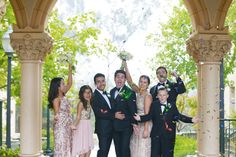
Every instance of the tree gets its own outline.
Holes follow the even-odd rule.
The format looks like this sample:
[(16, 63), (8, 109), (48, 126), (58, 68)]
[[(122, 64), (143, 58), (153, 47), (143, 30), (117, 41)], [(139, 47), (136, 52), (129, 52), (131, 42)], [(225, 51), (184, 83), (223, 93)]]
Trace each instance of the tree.
[[(177, 71), (184, 80), (188, 93), (192, 89), (196, 89), (197, 83), (197, 75), (196, 77), (197, 69), (196, 64), (193, 60), (191, 56), (186, 52), (186, 41), (189, 37), (189, 33), (191, 32), (191, 27), (190, 18), (188, 13), (182, 1), (177, 6), (173, 7), (173, 13), (169, 17), (168, 21), (161, 24), (160, 32), (150, 34), (147, 38), (148, 42), (156, 46), (157, 50), (156, 51), (156, 56), (152, 60), (150, 66), (154, 70), (160, 65), (168, 67), (168, 71)], [(230, 83), (227, 78), (228, 75), (234, 72), (236, 53), (236, 47), (234, 46), (233, 48), (229, 53), (225, 55), (224, 60), (224, 81), (227, 86)], [(236, 43), (236, 29), (235, 25), (236, 13), (236, 3), (234, 0), (228, 12), (227, 17), (225, 24), (229, 26), (230, 32), (232, 36), (232, 42), (235, 46)], [(188, 106), (192, 109), (189, 112), (192, 114), (196, 113), (196, 102), (197, 104), (196, 98), (192, 97), (193, 98), (187, 98), (186, 96), (182, 96), (178, 98), (178, 109), (179, 107), (181, 112), (181, 110), (185, 109), (184, 106)]]
[[(147, 39), (152, 45), (156, 45), (157, 51), (156, 56), (152, 60), (150, 67), (154, 69), (160, 65), (167, 66), (169, 71), (177, 71), (185, 81), (187, 89), (195, 89), (196, 85), (197, 77), (196, 78), (197, 69), (196, 64), (193, 60), (191, 56), (186, 52), (186, 41), (189, 37), (191, 30), (191, 23), (189, 15), (182, 1), (177, 6), (173, 7), (173, 13), (169, 17), (168, 21), (161, 24), (161, 32), (153, 33), (148, 36)], [(235, 66), (236, 48), (234, 47), (231, 52), (226, 55), (224, 59), (224, 68), (225, 74), (224, 72), (225, 83), (228, 84), (227, 78), (228, 74), (232, 73)], [(236, 36), (235, 19), (236, 17), (235, 2), (234, 0), (228, 12), (226, 23), (229, 27), (232, 35), (232, 42), (235, 46)]]
[[(60, 20), (57, 10), (54, 10), (48, 19), (48, 24), (46, 30), (54, 40), (53, 44), (53, 48), (51, 52), (46, 56), (43, 66), (43, 104), (46, 105), (47, 103), (47, 96), (49, 85), (51, 79), (56, 76), (60, 76), (64, 77), (67, 73), (67, 65), (58, 62), (58, 58), (67, 54), (70, 53), (74, 66), (78, 61), (76, 58), (77, 54), (91, 55), (95, 53), (98, 54), (102, 54), (103, 49), (108, 49), (113, 52), (115, 48), (110, 41), (111, 40), (100, 38), (99, 35), (102, 32), (95, 25), (96, 21), (95, 18), (95, 14), (92, 12), (82, 14), (74, 17), (70, 17), (65, 21)], [(19, 100), (20, 90), (20, 65), (18, 56), (14, 55), (13, 59), (12, 72), (12, 81), (14, 85), (12, 88), (12, 96)], [(7, 12), (4, 16), (0, 26), (3, 30), (0, 35), (2, 36), (5, 32), (10, 24), (16, 23), (12, 8), (8, 0), (6, 3), (7, 7)], [(0, 73), (3, 77), (0, 81), (0, 90), (4, 90), (6, 86), (6, 82), (7, 60), (4, 52), (1, 46), (0, 51)], [(55, 70), (59, 68), (61, 70)], [(18, 100), (18, 104), (20, 103)]]
[(156, 56), (152, 58), (151, 64), (151, 68), (155, 71), (157, 67), (161, 65), (167, 67), (168, 67), (168, 71), (177, 71), (178, 73), (185, 82), (187, 89), (191, 89), (196, 87), (196, 66), (193, 60), (187, 53), (185, 49), (185, 43), (189, 35), (190, 30), (191, 32), (190, 18), (185, 7), (181, 4), (178, 6), (174, 6), (173, 11), (173, 15), (172, 13), (166, 23), (161, 23), (161, 28), (160, 32), (156, 32), (149, 35), (147, 39), (151, 44), (157, 48)]

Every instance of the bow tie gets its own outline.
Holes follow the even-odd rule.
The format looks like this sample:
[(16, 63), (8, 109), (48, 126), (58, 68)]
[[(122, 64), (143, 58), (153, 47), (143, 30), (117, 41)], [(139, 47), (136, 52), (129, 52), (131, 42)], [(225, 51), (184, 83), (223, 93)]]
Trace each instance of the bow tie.
[(166, 107), (168, 105), (166, 104), (162, 104), (160, 105)]
[(107, 95), (107, 92), (105, 91), (102, 92), (104, 93), (102, 94)]
[(165, 83), (158, 83), (157, 86), (165, 86)]

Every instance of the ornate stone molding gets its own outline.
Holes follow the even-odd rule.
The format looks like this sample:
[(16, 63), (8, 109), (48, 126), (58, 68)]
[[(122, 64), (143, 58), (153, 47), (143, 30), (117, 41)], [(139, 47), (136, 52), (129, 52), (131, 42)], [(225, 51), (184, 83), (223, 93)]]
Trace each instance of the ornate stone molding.
[(223, 58), (226, 53), (230, 51), (231, 45), (231, 39), (229, 35), (223, 35), (201, 34), (197, 34), (189, 38), (186, 43), (187, 47), (187, 51), (193, 58), (197, 63), (200, 62), (218, 62)]
[(0, 21), (5, 14), (6, 12), (6, 6), (3, 0), (0, 0)]
[(12, 33), (10, 37), (11, 37), (11, 44), (13, 48), (16, 52), (21, 60), (44, 60), (44, 57), (45, 59), (47, 53), (50, 53), (52, 47), (53, 41), (51, 37), (46, 33)]

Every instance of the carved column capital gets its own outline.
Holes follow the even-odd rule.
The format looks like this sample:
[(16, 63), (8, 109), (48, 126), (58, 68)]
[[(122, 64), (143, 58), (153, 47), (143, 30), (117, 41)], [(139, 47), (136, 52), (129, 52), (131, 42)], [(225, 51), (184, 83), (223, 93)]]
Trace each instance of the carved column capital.
[(193, 58), (197, 63), (200, 62), (219, 62), (224, 56), (227, 52), (229, 52), (232, 45), (231, 44), (231, 38), (229, 35), (225, 35), (203, 34), (196, 34), (188, 39), (186, 43), (187, 45), (187, 51)]
[(53, 41), (51, 37), (46, 33), (13, 33), (10, 35), (11, 39), (11, 44), (13, 48), (16, 52), (20, 59), (21, 60), (44, 60), (44, 57), (45, 59), (47, 53), (50, 53), (51, 49), (52, 49)]
[(0, 21), (5, 14), (6, 12), (6, 6), (3, 0), (1, 0), (0, 3)]

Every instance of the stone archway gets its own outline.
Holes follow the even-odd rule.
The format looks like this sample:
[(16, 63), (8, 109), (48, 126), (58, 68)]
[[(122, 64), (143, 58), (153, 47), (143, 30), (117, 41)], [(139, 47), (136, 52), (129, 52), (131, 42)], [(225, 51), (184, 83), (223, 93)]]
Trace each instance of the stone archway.
[[(184, 1), (192, 20), (193, 31), (187, 43), (187, 49), (189, 53), (194, 59), (198, 65), (198, 109), (200, 120), (198, 132), (198, 156), (220, 156), (219, 151), (219, 75), (220, 61), (229, 50), (231, 46), (231, 39), (228, 31), (224, 24), (225, 19), (227, 12), (232, 0), (184, 0)], [(11, 35), (11, 42), (13, 47), (20, 58), (21, 66), (21, 120), (21, 133), (20, 156), (25, 157), (33, 157), (40, 156), (41, 152), (41, 127), (42, 119), (41, 115), (42, 93), (42, 62), (52, 47), (52, 40), (48, 34), (44, 32), (45, 25), (47, 21), (47, 17), (57, 0), (10, 0), (12, 6), (15, 14), (17, 23)], [(214, 143), (211, 149), (207, 148)], [(207, 125), (210, 121), (211, 125)]]

